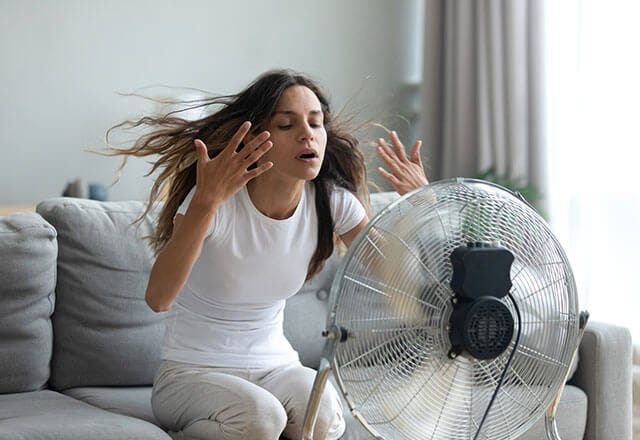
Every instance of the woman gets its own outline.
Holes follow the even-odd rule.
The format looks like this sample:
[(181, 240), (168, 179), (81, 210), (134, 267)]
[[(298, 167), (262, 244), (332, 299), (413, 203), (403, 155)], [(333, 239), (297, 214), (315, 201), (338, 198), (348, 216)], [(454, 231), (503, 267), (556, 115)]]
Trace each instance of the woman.
[[(142, 156), (159, 154), (153, 169), (163, 168), (153, 188), (148, 209), (162, 191), (168, 194), (152, 241), (158, 253), (146, 290), (146, 301), (155, 312), (168, 311), (162, 363), (154, 380), (152, 407), (157, 420), (167, 428), (195, 439), (277, 439), (282, 435), (290, 439), (299, 439), (315, 371), (300, 364), (298, 356), (284, 336), (282, 327), (284, 302), (320, 269), (333, 250), (335, 233), (348, 246), (369, 220), (365, 208), (368, 199), (364, 159), (357, 147), (358, 141), (333, 120), (327, 99), (309, 78), (289, 71), (268, 71), (240, 94), (218, 98), (206, 103), (222, 105), (216, 113), (193, 122), (174, 117), (142, 119), (130, 125), (160, 127), (139, 139), (131, 149), (115, 150), (115, 154)], [(378, 170), (401, 194), (427, 183), (419, 156), (420, 142), (415, 143), (409, 160), (395, 132), (391, 132), (391, 149), (382, 138), (378, 140), (378, 153), (391, 170)], [(323, 396), (315, 430), (316, 439), (337, 439), (344, 433), (343, 409), (335, 389), (328, 385)]]

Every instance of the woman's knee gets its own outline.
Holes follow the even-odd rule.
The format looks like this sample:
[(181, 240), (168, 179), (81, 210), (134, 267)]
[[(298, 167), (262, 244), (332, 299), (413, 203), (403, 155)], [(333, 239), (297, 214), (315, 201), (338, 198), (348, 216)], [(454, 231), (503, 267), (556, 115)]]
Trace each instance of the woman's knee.
[[(343, 411), (343, 407), (340, 398), (332, 385), (328, 383), (321, 398), (316, 420), (314, 427), (313, 440), (335, 440), (341, 438), (345, 431), (346, 426)], [(302, 435), (303, 420), (299, 420), (295, 434), (298, 438)]]
[(174, 375), (171, 379), (155, 383), (151, 401), (154, 414), (159, 423), (175, 432), (182, 431), (195, 438), (234, 440), (239, 439), (277, 440), (287, 423), (286, 411), (276, 397), (264, 389), (243, 379), (231, 375), (214, 373), (196, 375), (197, 371), (189, 375), (181, 376)]
[(317, 418), (316, 424), (314, 430), (314, 440), (335, 440), (340, 438), (344, 433), (346, 427), (344, 418), (342, 405), (337, 395), (331, 392), (325, 394), (322, 399)]
[(277, 440), (284, 430), (287, 424), (287, 414), (281, 403), (275, 397), (271, 396), (271, 398), (265, 398), (252, 401), (246, 405), (244, 414), (246, 418), (245, 423), (244, 435), (241, 439), (254, 440), (265, 440), (270, 439)]
[(285, 428), (287, 421), (287, 416), (283, 407), (276, 399), (262, 396), (262, 398), (242, 401), (240, 399), (227, 406), (221, 411), (205, 419), (194, 420), (182, 428), (182, 432), (189, 438), (208, 440), (277, 440)]
[[(285, 436), (290, 439), (296, 439), (301, 438), (306, 410), (315, 378), (316, 372), (308, 368), (301, 367), (285, 370), (271, 380), (269, 388), (284, 403), (290, 419), (285, 432)], [(340, 438), (345, 430), (345, 423), (343, 413), (343, 407), (339, 395), (331, 383), (326, 383), (320, 402), (314, 430), (314, 439), (331, 440)]]

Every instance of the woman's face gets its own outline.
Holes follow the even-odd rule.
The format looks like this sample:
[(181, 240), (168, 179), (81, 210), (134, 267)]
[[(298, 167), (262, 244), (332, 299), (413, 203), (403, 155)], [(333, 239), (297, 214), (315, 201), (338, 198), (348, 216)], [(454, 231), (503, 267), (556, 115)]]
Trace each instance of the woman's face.
[(271, 133), (270, 139), (274, 146), (261, 158), (260, 162), (273, 161), (273, 166), (267, 173), (276, 173), (279, 177), (289, 180), (313, 180), (320, 171), (326, 148), (327, 138), (321, 104), (314, 92), (304, 86), (296, 85), (285, 90), (280, 99), (271, 117), (267, 120), (265, 128)]

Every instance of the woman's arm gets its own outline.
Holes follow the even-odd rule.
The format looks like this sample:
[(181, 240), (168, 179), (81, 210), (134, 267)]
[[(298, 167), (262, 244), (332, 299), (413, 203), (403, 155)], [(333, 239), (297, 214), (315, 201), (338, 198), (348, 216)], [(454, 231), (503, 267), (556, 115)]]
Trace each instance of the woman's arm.
[[(417, 141), (412, 148), (409, 159), (406, 155), (405, 149), (396, 132), (392, 131), (390, 134), (392, 149), (382, 138), (378, 139), (378, 153), (380, 157), (390, 169), (391, 173), (382, 168), (378, 168), (379, 174), (392, 184), (395, 190), (401, 195), (428, 184), (428, 180), (426, 176), (420, 155), (420, 148), (423, 141)], [(359, 233), (369, 222), (369, 218), (365, 215), (364, 219), (354, 228), (340, 236), (343, 242), (349, 247)]]
[(209, 209), (205, 206), (197, 206), (191, 203), (185, 215), (177, 215), (174, 222), (174, 229), (171, 237), (159, 254), (152, 268), (145, 295), (145, 299), (150, 308), (156, 312), (168, 311), (178, 293), (182, 288), (201, 252), (204, 239), (217, 208)]
[(358, 234), (369, 222), (369, 218), (365, 215), (362, 221), (357, 225), (349, 231), (344, 234), (340, 235), (341, 240), (344, 242), (347, 247), (349, 247)]
[(272, 143), (268, 139), (270, 135), (267, 131), (251, 139), (240, 152), (236, 151), (238, 146), (248, 133), (251, 125), (246, 121), (238, 130), (223, 151), (213, 159), (209, 158), (206, 145), (200, 140), (194, 141), (197, 152), (197, 172), (195, 193), (184, 216), (176, 215), (172, 235), (158, 256), (152, 268), (145, 295), (145, 300), (152, 310), (158, 312), (167, 311), (184, 285), (196, 261), (199, 257), (212, 220), (220, 205), (243, 187), (247, 182), (271, 168), (273, 162), (267, 162), (252, 170), (246, 170), (272, 147)]

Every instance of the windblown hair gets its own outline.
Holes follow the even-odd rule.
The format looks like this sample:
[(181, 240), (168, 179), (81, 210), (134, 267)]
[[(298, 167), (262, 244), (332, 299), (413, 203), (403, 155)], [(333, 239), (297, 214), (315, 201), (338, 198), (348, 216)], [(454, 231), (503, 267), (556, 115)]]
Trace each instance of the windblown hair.
[(364, 154), (358, 149), (358, 141), (349, 131), (346, 123), (333, 118), (328, 100), (317, 84), (304, 75), (287, 70), (275, 70), (264, 73), (243, 91), (237, 94), (203, 99), (195, 104), (190, 100), (186, 109), (219, 107), (214, 113), (196, 120), (189, 120), (180, 116), (180, 110), (156, 117), (149, 116), (120, 123), (107, 131), (107, 142), (113, 129), (124, 129), (145, 128), (150, 130), (135, 141), (134, 145), (128, 148), (109, 147), (105, 154), (111, 156), (124, 156), (122, 167), (129, 156), (141, 157), (158, 156), (147, 176), (159, 172), (152, 187), (145, 211), (138, 220), (142, 220), (162, 197), (167, 195), (158, 217), (155, 232), (150, 238), (152, 246), (156, 253), (160, 252), (173, 233), (173, 219), (179, 207), (196, 183), (196, 166), (197, 156), (193, 141), (200, 138), (207, 145), (209, 156), (214, 157), (222, 151), (243, 122), (249, 120), (252, 124), (252, 133), (256, 134), (263, 130), (264, 125), (271, 116), (284, 91), (293, 85), (305, 86), (315, 93), (321, 104), (327, 136), (325, 157), (319, 174), (313, 181), (316, 194), (315, 202), (318, 219), (317, 246), (308, 267), (307, 280), (319, 272), (334, 249), (333, 222), (330, 207), (330, 195), (335, 186), (343, 187), (355, 194), (368, 211), (369, 201)]

